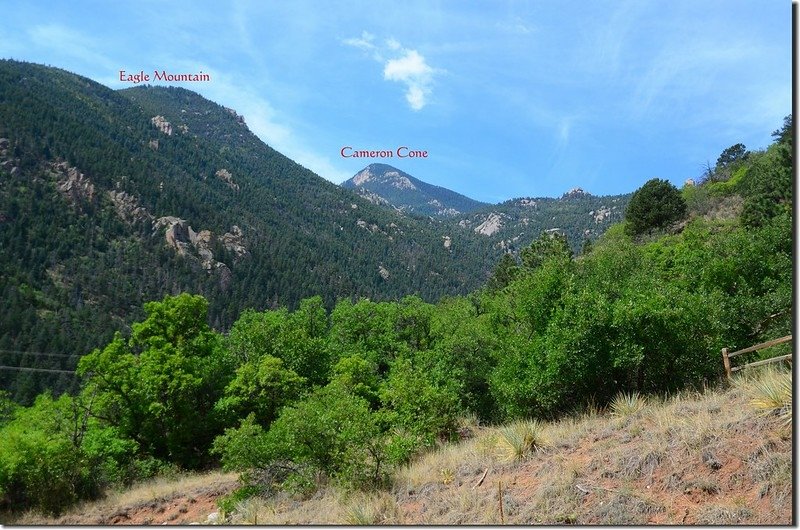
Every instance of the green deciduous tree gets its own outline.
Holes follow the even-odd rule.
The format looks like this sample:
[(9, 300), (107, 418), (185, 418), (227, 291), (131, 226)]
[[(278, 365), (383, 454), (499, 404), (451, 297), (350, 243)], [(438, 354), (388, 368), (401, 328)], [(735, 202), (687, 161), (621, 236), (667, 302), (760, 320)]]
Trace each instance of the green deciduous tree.
[(206, 452), (211, 442), (223, 427), (219, 413), (214, 408), (232, 374), (232, 368), (221, 347), (220, 337), (206, 324), (208, 302), (202, 297), (183, 294), (145, 305), (146, 319), (133, 325), (132, 337), (126, 342), (119, 333), (109, 345), (82, 358), (77, 371), (86, 378), (87, 391), (98, 394), (95, 415), (118, 429), (122, 436), (136, 440), (147, 454), (191, 469), (207, 465)]
[(234, 378), (225, 388), (224, 395), (215, 405), (215, 409), (224, 413), (233, 419), (247, 417), (252, 412), (260, 425), (267, 427), (275, 419), (283, 406), (299, 398), (307, 381), (291, 370), (285, 368), (282, 360), (270, 355), (265, 355), (257, 359), (247, 362), (239, 367)]

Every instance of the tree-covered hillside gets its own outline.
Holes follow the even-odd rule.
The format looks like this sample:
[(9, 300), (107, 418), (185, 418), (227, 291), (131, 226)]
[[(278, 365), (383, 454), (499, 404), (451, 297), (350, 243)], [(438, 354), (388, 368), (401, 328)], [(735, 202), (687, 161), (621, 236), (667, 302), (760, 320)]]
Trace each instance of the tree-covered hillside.
[(515, 198), (496, 205), (483, 207), (467, 215), (459, 216), (449, 222), (455, 231), (475, 233), (492, 243), (495, 248), (514, 255), (537, 239), (542, 232), (564, 235), (572, 251), (579, 254), (585, 245), (599, 238), (608, 228), (622, 220), (631, 194), (608, 196), (596, 196), (577, 189), (566, 193), (561, 198)]
[[(209, 300), (185, 293), (146, 304), (144, 318), (80, 360), (81, 388), (75, 395), (39, 396), (32, 407), (19, 407), (6, 398), (0, 404), (0, 494), (6, 507), (36, 507), (55, 513), (82, 498), (97, 497), (103, 490), (171, 469), (195, 469), (218, 465), (241, 472), (243, 488), (229, 501), (280, 490), (307, 496), (326, 483), (346, 489), (387, 488), (390, 474), (436, 446), (459, 438), (459, 417), (470, 416), (484, 423), (558, 417), (590, 407), (605, 407), (618, 396), (663, 394), (717, 383), (724, 375), (720, 349), (736, 349), (792, 333), (792, 120), (788, 118), (772, 146), (711, 168), (701, 184), (655, 194), (644, 193), (636, 231), (619, 222), (576, 258), (565, 236), (546, 232), (519, 252), (519, 261), (507, 254), (486, 286), (465, 296), (447, 297), (434, 304), (412, 295), (393, 301), (341, 299), (329, 310), (320, 296), (303, 299), (296, 309), (245, 309), (225, 336), (208, 326)], [(779, 354), (786, 346), (747, 355), (748, 359)], [(677, 213), (668, 220), (648, 213), (665, 209)], [(517, 442), (530, 445), (532, 427)]]
[[(145, 87), (116, 92), (92, 81), (55, 68), (6, 60), (0, 62), (0, 272), (2, 365), (73, 370), (75, 358), (108, 341), (116, 330), (124, 330), (141, 315), (143, 302), (186, 291), (204, 295), (210, 301), (209, 321), (216, 329), (227, 329), (244, 308), (294, 307), (304, 297), (321, 294), (329, 307), (341, 297), (397, 298), (412, 293), (432, 302), (442, 296), (469, 292), (484, 281), (497, 253), (478, 239), (451, 234), (452, 246), (444, 248), (442, 226), (388, 212), (317, 176), (260, 142), (234, 112), (184, 89)], [(65, 389), (74, 378), (67, 373), (0, 372), (0, 386), (26, 401), (45, 388)]]

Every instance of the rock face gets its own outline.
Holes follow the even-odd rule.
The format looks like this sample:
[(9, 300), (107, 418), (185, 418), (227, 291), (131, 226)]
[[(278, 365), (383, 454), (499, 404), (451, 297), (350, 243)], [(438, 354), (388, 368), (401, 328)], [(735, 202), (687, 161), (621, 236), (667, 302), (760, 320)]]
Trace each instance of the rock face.
[(158, 115), (151, 118), (151, 123), (158, 129), (163, 133), (169, 136), (173, 135), (173, 129), (171, 124), (162, 116)]
[(178, 254), (196, 260), (202, 269), (209, 273), (217, 276), (220, 287), (226, 291), (232, 279), (232, 272), (226, 264), (215, 259), (212, 248), (215, 242), (219, 240), (227, 250), (232, 251), (235, 255), (235, 263), (250, 254), (243, 243), (243, 235), (241, 229), (234, 225), (231, 232), (227, 232), (217, 239), (212, 232), (208, 230), (194, 231), (187, 221), (173, 216), (166, 216), (155, 220), (154, 227), (156, 233), (163, 229), (166, 244), (175, 249)]
[(492, 235), (502, 228), (503, 222), (501, 216), (496, 213), (492, 212), (488, 216), (484, 222), (477, 226), (474, 230), (477, 233), (488, 236)]
[(131, 195), (123, 191), (112, 191), (106, 191), (106, 196), (111, 200), (114, 205), (115, 210), (118, 216), (128, 223), (133, 224), (146, 220), (152, 220), (153, 216), (143, 207), (139, 206), (137, 200)]
[(75, 206), (79, 208), (85, 203), (90, 203), (94, 200), (95, 192), (95, 188), (91, 180), (82, 173), (75, 167), (69, 167), (65, 161), (51, 166), (56, 173), (57, 187), (62, 194)]
[(216, 172), (216, 177), (226, 183), (228, 187), (235, 191), (239, 191), (240, 187), (237, 183), (234, 182), (232, 174), (226, 169), (221, 169)]

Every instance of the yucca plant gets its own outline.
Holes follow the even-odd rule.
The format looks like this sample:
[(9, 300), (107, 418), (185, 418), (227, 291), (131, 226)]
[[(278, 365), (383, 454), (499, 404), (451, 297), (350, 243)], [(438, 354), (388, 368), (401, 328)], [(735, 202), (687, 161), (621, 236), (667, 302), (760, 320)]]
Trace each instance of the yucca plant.
[(790, 372), (777, 371), (769, 368), (763, 372), (760, 377), (753, 380), (750, 386), (751, 404), (765, 415), (778, 415), (786, 427), (792, 424), (792, 377)]
[(545, 443), (542, 434), (542, 427), (536, 420), (518, 422), (500, 429), (498, 439), (498, 445), (501, 456), (505, 460), (510, 461), (521, 460), (525, 458), (535, 451), (543, 448)]
[(345, 510), (344, 515), (344, 519), (346, 524), (354, 526), (373, 526), (381, 524), (398, 524), (402, 523), (402, 518), (396, 502), (390, 494), (383, 492), (375, 494), (359, 494), (350, 499), (349, 504)]
[(646, 404), (646, 399), (637, 392), (628, 393), (620, 392), (613, 399), (610, 405), (611, 413), (612, 416), (622, 418), (634, 415), (643, 410)]

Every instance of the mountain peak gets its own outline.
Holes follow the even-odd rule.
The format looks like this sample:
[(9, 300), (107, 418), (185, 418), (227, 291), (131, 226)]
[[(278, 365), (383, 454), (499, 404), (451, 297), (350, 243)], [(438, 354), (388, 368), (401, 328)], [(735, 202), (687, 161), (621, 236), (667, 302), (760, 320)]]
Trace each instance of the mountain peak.
[(486, 205), (445, 188), (426, 183), (390, 165), (377, 163), (373, 163), (358, 172), (350, 179), (342, 183), (342, 187), (354, 190), (363, 197), (377, 204), (389, 205), (401, 211), (437, 217), (449, 217), (473, 211)]
[(561, 199), (569, 199), (589, 197), (593, 195), (585, 191), (579, 187), (574, 187), (562, 195)]
[(384, 164), (371, 164), (354, 176), (351, 180), (356, 187), (364, 185), (369, 182), (380, 182), (399, 189), (403, 189), (416, 190), (417, 188), (412, 181), (413, 177), (391, 166)]

